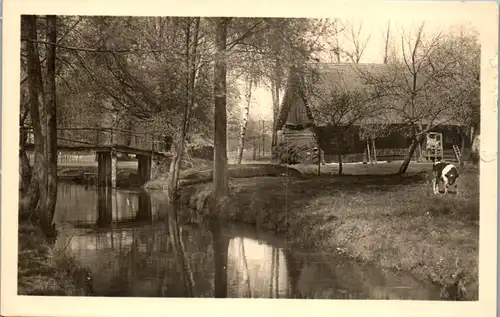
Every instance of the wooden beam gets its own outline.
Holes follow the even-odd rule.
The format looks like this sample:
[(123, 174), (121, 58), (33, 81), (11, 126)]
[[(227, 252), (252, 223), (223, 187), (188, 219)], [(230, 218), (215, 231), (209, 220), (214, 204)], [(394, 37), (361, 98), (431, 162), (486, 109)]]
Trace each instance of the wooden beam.
[[(105, 146), (85, 145), (68, 145), (58, 146), (58, 151), (75, 152), (86, 152), (90, 151), (95, 152), (109, 151), (113, 150), (117, 152), (129, 154), (142, 155), (149, 155), (168, 156), (167, 152), (154, 151), (147, 149), (140, 149), (123, 145), (116, 145)], [(34, 150), (34, 144), (25, 144), (25, 150), (29, 152)]]

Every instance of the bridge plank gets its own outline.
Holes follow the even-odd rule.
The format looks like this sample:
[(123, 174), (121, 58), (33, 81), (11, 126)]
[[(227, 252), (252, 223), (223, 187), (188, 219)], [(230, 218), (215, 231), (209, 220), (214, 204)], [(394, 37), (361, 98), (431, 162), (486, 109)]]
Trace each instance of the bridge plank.
[[(91, 145), (58, 145), (57, 147), (58, 151), (75, 152), (86, 152), (90, 151), (94, 152), (113, 151), (129, 154), (142, 155), (147, 155), (168, 156), (169, 152), (160, 151), (146, 150), (117, 144), (111, 145), (97, 145), (99, 146)], [(34, 143), (29, 143), (24, 145), (25, 151), (34, 151)]]

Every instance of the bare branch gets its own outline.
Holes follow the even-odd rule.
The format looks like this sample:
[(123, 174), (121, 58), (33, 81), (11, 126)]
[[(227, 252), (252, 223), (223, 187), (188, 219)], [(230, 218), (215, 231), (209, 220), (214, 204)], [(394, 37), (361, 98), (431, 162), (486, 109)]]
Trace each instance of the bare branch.
[(258, 32), (260, 32), (266, 29), (268, 29), (268, 25), (256, 31), (255, 30), (256, 27), (263, 23), (265, 19), (261, 19), (258, 21), (248, 29), (245, 33), (241, 35), (237, 38), (230, 42), (226, 44), (227, 48), (228, 52), (246, 38)]
[(135, 54), (140, 53), (144, 54), (164, 52), (171, 52), (171, 50), (163, 49), (151, 49), (147, 50), (129, 49), (112, 49), (90, 48), (70, 46), (51, 42), (38, 40), (34, 40), (22, 37), (21, 40), (30, 42), (35, 43), (49, 45), (53, 45), (59, 48), (75, 51), (95, 53), (125, 53)]

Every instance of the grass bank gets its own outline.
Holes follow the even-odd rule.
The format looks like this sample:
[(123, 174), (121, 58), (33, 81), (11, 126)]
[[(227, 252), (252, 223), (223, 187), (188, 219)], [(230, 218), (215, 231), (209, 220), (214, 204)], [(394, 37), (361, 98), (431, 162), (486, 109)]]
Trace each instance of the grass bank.
[[(301, 177), (302, 173), (296, 169), (287, 167), (268, 164), (242, 164), (244, 165), (228, 164), (228, 178), (238, 178), (236, 179), (246, 178), (261, 177), (265, 176), (272, 177), (284, 176), (286, 175), (296, 177)], [(185, 186), (203, 183), (208, 183), (212, 181), (213, 177), (213, 169), (209, 167), (202, 168), (198, 167), (193, 168), (181, 171), (179, 177), (179, 186)], [(159, 175), (156, 179), (149, 181), (144, 187), (148, 189), (162, 189), (166, 188), (167, 175)]]
[(78, 266), (74, 260), (64, 255), (55, 252), (38, 228), (29, 222), (23, 221), (19, 226), (18, 275), (18, 295), (71, 296), (88, 296), (92, 294), (89, 271), (84, 268)]
[[(68, 181), (79, 184), (91, 184), (96, 180), (97, 174), (97, 163), (93, 162), (89, 164), (80, 164), (76, 163), (72, 164), (62, 164), (58, 166), (58, 178), (62, 181)], [(117, 165), (117, 187), (140, 187), (142, 184), (137, 172), (137, 162), (120, 161)]]
[[(375, 172), (371, 175), (348, 175), (341, 177), (327, 175), (307, 178), (283, 177), (262, 177), (230, 180), (231, 198), (227, 203), (227, 210), (221, 216), (227, 220), (248, 223), (286, 235), (293, 243), (327, 252), (340, 252), (358, 260), (374, 264), (380, 267), (409, 272), (419, 279), (429, 280), (442, 287), (442, 299), (455, 299), (478, 300), (479, 200), (479, 174), (477, 168), (469, 167), (462, 169), (459, 184), (461, 191), (459, 195), (433, 196), (425, 171), (429, 166), (414, 167), (405, 177)], [(211, 184), (185, 187), (182, 196), (185, 204), (198, 209), (210, 191)], [(460, 290), (466, 289), (467, 293), (455, 294)], [(383, 170), (389, 167), (379, 164)]]
[[(74, 163), (58, 164), (58, 178), (63, 181), (67, 181), (83, 185), (92, 184), (96, 181), (98, 169), (97, 166), (97, 162), (82, 162), (78, 163)], [(138, 175), (138, 167), (136, 161), (117, 161), (117, 173), (116, 177), (117, 187), (122, 188), (134, 188), (143, 187), (143, 181)], [(187, 175), (191, 174), (195, 171), (201, 171), (213, 165), (214, 164), (210, 161), (194, 158), (186, 158), (183, 162), (183, 169), (184, 167), (183, 175), (187, 173)], [(150, 189), (160, 189), (165, 182), (165, 175), (158, 173), (159, 174), (154, 181), (149, 182)], [(168, 169), (168, 166), (162, 166), (162, 169)]]

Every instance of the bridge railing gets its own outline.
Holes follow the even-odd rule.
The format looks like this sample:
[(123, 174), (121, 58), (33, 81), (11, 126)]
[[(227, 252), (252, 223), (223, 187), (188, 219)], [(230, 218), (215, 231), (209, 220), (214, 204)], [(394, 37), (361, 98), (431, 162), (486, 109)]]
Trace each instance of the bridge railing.
[[(128, 130), (115, 128), (95, 127), (60, 127), (57, 131), (58, 146), (87, 146), (91, 147), (106, 146), (122, 146), (141, 150), (152, 151), (169, 151), (171, 144), (169, 137), (146, 132), (139, 132)], [(21, 127), (21, 132), (26, 139), (26, 144), (34, 144), (34, 136), (32, 127), (28, 126)]]

